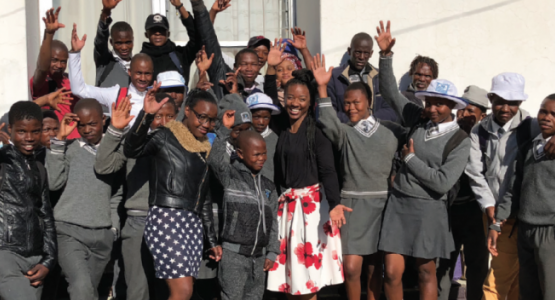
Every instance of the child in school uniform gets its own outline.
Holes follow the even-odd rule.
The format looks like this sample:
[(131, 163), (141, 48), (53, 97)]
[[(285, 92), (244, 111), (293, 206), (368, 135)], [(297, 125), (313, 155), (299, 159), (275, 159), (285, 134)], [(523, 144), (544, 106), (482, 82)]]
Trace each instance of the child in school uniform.
[(434, 80), (426, 91), (415, 93), (418, 98), (425, 101), (425, 109), (411, 102), (399, 92), (393, 72), (391, 49), (396, 41), (390, 36), (389, 21), (386, 30), (380, 21), (379, 36), (375, 38), (381, 50), (380, 61), (380, 88), (384, 100), (396, 110), (403, 126), (411, 128), (407, 142), (402, 151), (402, 165), (396, 175), (384, 214), (379, 249), (385, 252), (385, 294), (389, 300), (402, 300), (403, 292), (401, 279), (405, 268), (404, 256), (415, 257), (419, 275), (420, 299), (437, 299), (436, 258), (450, 258), (450, 253), (455, 249), (448, 219), (449, 192), (456, 185), (464, 170), (469, 157), (470, 143), (468, 136), (458, 125), (452, 110), (466, 107), (467, 102), (458, 96), (455, 86), (447, 80)]
[(274, 105), (271, 98), (265, 94), (261, 93), (254, 93), (246, 99), (246, 103), (251, 112), (253, 128), (264, 138), (267, 148), (267, 159), (262, 170), (262, 175), (269, 179), (273, 182), (274, 176), (274, 156), (279, 136), (273, 132), (269, 125), (271, 120), (272, 115), (280, 114), (280, 108)]
[[(342, 123), (335, 110), (325, 88), (327, 78), (323, 78), (323, 86), (319, 101), (320, 115), (319, 120), (323, 126), (323, 132), (340, 152), (340, 162), (342, 178), (341, 204), (352, 210), (345, 213), (345, 224), (338, 224), (341, 229), (341, 237), (346, 288), (349, 299), (360, 299), (361, 293), (360, 277), (364, 259), (368, 265), (368, 299), (378, 299), (381, 293), (383, 254), (377, 250), (382, 221), (382, 216), (389, 190), (389, 179), (395, 154), (405, 137), (406, 129), (392, 122), (376, 119), (371, 113), (371, 91), (365, 83), (356, 82), (346, 88), (344, 100), (345, 104), (344, 110), (349, 118), (349, 124)], [(314, 71), (316, 80), (319, 81), (319, 71)], [(314, 60), (317, 65), (320, 61)]]
[[(261, 135), (253, 131), (244, 131), (239, 134), (235, 144), (236, 148), (237, 159), (232, 161), (226, 145), (231, 129), (236, 117), (241, 117), (232, 110), (227, 110), (224, 114), (222, 122), (224, 126), (220, 131), (214, 143), (213, 152), (208, 161), (210, 168), (224, 188), (223, 210), (224, 216), (223, 228), (220, 238), (222, 242), (223, 253), (218, 272), (219, 283), (222, 289), (221, 296), (223, 300), (261, 299), (264, 293), (265, 281), (264, 271), (268, 271), (273, 265), (279, 252), (279, 243), (277, 237), (277, 209), (278, 201), (277, 192), (272, 181), (262, 175), (262, 171), (266, 158), (266, 143)], [(237, 97), (237, 101), (243, 102)]]
[(552, 281), (555, 276), (555, 208), (553, 182), (555, 172), (555, 161), (548, 159), (544, 148), (555, 134), (555, 94), (551, 94), (543, 101), (537, 116), (541, 131), (539, 135), (518, 148), (515, 170), (510, 180), (510, 186), (497, 207), (495, 217), (495, 223), (489, 226), (488, 247), (493, 256), (498, 256), (497, 239), (501, 231), (501, 224), (512, 216), (516, 216), (519, 222), (518, 227), (518, 240), (519, 280), (520, 298), (533, 300), (550, 299), (555, 299), (555, 286)]
[[(104, 120), (102, 106), (94, 99), (82, 99), (76, 104), (73, 114), (66, 114), (63, 119), (57, 137), (51, 141), (51, 149), (46, 156), (50, 191), (61, 191), (61, 196), (54, 210), (57, 234), (59, 262), (62, 272), (68, 283), (68, 291), (71, 299), (98, 299), (97, 288), (105, 268), (110, 259), (113, 242), (118, 234), (119, 222), (117, 211), (119, 197), (113, 197), (118, 188), (116, 171), (110, 174), (102, 175), (95, 173), (94, 166), (97, 158), (96, 153), (103, 136), (102, 132)], [(67, 140), (67, 136), (76, 127), (82, 138)]]

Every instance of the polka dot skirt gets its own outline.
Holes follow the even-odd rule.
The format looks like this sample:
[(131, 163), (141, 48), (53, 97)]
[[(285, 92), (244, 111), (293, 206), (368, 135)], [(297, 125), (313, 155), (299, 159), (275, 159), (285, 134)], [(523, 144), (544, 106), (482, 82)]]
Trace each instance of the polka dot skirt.
[(156, 277), (162, 279), (172, 279), (192, 276), (196, 278), (198, 274), (202, 257), (203, 245), (203, 234), (202, 223), (199, 217), (194, 213), (180, 209), (169, 208), (153, 206), (149, 210), (146, 223), (144, 237), (152, 255), (155, 263)]

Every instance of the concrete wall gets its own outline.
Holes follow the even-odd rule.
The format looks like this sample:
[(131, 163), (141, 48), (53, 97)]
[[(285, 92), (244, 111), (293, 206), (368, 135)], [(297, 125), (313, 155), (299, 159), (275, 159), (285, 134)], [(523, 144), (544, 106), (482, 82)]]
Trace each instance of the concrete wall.
[(296, 16), (295, 25), (306, 31), (307, 45), (313, 55), (320, 52), (322, 44), (322, 39), (321, 39), (324, 34), (321, 30), (320, 17), (320, 0), (296, 0)]
[[(334, 1), (330, 0), (321, 0), (321, 49), (326, 55), (328, 62), (337, 65), (344, 54), (352, 36), (358, 32), (364, 31), (374, 36), (379, 20), (392, 20), (392, 35), (397, 38), (394, 62), (396, 75), (398, 79), (406, 72), (412, 59), (418, 54), (434, 57), (439, 64), (439, 77), (450, 80), (455, 83), (461, 93), (467, 85), (474, 84), (489, 90), (491, 86), (491, 78), (499, 73), (508, 71), (521, 73), (526, 78), (526, 91), (530, 97), (523, 107), (535, 115), (544, 96), (555, 92), (555, 20), (553, 16), (555, 9), (555, 0), (468, 0), (460, 1), (438, 0), (417, 1), (401, 0), (375, 0), (371, 1), (351, 0)], [(378, 66), (379, 49), (375, 46), (371, 63)]]

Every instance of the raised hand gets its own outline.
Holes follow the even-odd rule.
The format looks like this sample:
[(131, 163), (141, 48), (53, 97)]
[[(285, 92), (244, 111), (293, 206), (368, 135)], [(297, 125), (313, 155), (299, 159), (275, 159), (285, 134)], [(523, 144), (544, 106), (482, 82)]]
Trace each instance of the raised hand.
[(331, 67), (326, 71), (325, 59), (325, 55), (322, 55), (320, 59), (320, 54), (317, 54), (314, 58), (312, 64), (312, 68), (315, 79), (319, 87), (320, 86), (327, 86), (327, 85), (331, 79), (333, 67)]
[(53, 7), (52, 8), (46, 12), (46, 17), (42, 18), (45, 24), (45, 32), (49, 34), (53, 34), (60, 28), (65, 28), (65, 24), (59, 23), (58, 18), (59, 13), (62, 7), (58, 7), (55, 12)]
[(213, 5), (212, 4), (211, 10), (217, 13), (219, 13), (225, 10), (231, 6), (231, 0), (216, 0)]
[(80, 120), (76, 114), (72, 113), (66, 113), (60, 123), (60, 129), (57, 135), (57, 139), (60, 140), (65, 140), (70, 133), (77, 127), (79, 120)]
[(230, 72), (226, 73), (227, 78), (224, 82), (224, 80), (219, 80), (220, 84), (224, 85), (228, 91), (228, 92), (232, 94), (239, 93), (238, 88), (237, 77), (241, 69), (241, 67), (240, 67), (234, 72)]
[(71, 42), (72, 49), (70, 50), (73, 52), (78, 52), (82, 50), (82, 49), (85, 45), (87, 35), (85, 34), (84, 34), (82, 39), (79, 39), (77, 32), (77, 27), (75, 23), (74, 22), (73, 26)]
[(9, 134), (4, 131), (3, 130), (3, 129), (6, 125), (6, 123), (2, 123), (0, 126), (0, 141), (3, 145), (7, 145), (9, 144), (10, 138)]
[(161, 107), (169, 100), (169, 96), (168, 98), (164, 98), (162, 101), (158, 102), (156, 100), (155, 95), (158, 91), (162, 83), (157, 83), (155, 80), (153, 86), (147, 93), (144, 99), (144, 103), (143, 110), (148, 114), (156, 114)]
[(306, 32), (301, 29), (302, 28), (296, 27), (295, 28), (291, 28), (291, 32), (293, 37), (293, 40), (292, 44), (295, 48), (299, 50), (306, 49), (307, 47), (306, 37), (305, 36)]
[(177, 7), (181, 5), (183, 3), (179, 0), (170, 0), (170, 3), (175, 7)]
[(112, 103), (111, 123), (113, 127), (117, 129), (122, 130), (126, 128), (135, 116), (130, 115), (130, 112), (132, 105), (130, 101), (132, 95), (127, 95), (116, 107), (116, 103)]
[(228, 110), (226, 111), (225, 111), (222, 117), (222, 123), (224, 126), (225, 127), (229, 129), (233, 126), (235, 119), (235, 111), (233, 110)]
[(61, 109), (57, 106), (61, 104), (67, 105), (71, 105), (70, 101), (74, 99), (69, 95), (71, 95), (71, 91), (65, 92), (65, 88), (62, 88), (58, 90), (47, 95), (46, 96), (47, 105), (51, 107), (53, 109), (61, 112)]
[(339, 228), (341, 228), (341, 226), (346, 224), (346, 219), (344, 215), (344, 211), (351, 212), (354, 210), (350, 208), (340, 204), (330, 211), (330, 218), (332, 222), (332, 224), (338, 227)]
[(274, 67), (278, 65), (285, 60), (285, 57), (281, 57), (285, 49), (285, 45), (280, 37), (279, 42), (277, 38), (276, 37), (274, 44), (269, 48), (271, 48), (269, 52), (267, 62), (269, 66), (273, 66)]
[(214, 52), (209, 59), (205, 50), (205, 46), (203, 45), (202, 49), (196, 54), (195, 62), (198, 69), (199, 69), (199, 73), (202, 73), (207, 71), (210, 67), (213, 61), (214, 56)]
[(123, 0), (102, 0), (103, 8), (103, 10), (111, 10), (115, 8), (118, 4), (118, 3), (122, 1)]
[(210, 90), (213, 86), (214, 85), (210, 82), (208, 80), (206, 76), (206, 72), (201, 72), (199, 76), (199, 80), (197, 83), (196, 88), (206, 91)]
[(392, 38), (390, 30), (390, 21), (387, 21), (387, 26), (384, 30), (384, 26), (383, 21), (380, 21), (380, 26), (376, 27), (378, 35), (379, 36), (375, 36), (375, 39), (380, 49), (383, 53), (384, 54), (390, 54), (392, 49), (395, 44), (395, 38)]
[(403, 158), (412, 153), (415, 153), (414, 149), (413, 140), (414, 139), (410, 139), (407, 144), (404, 145), (402, 151)]

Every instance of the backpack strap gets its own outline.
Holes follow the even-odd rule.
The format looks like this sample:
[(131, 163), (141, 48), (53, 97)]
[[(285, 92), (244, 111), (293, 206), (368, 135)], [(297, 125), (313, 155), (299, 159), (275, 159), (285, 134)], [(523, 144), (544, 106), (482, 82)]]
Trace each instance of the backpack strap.
[(176, 52), (174, 51), (173, 51), (169, 53), (169, 55), (172, 61), (177, 68), (178, 72), (182, 75), (184, 76), (184, 71), (182, 67), (181, 63), (178, 57)]
[(483, 167), (482, 170), (482, 174), (485, 174), (487, 170), (486, 159), (486, 155), (488, 143), (489, 133), (481, 124), (479, 125), (478, 126), (478, 133), (479, 145), (482, 156), (482, 163)]
[(116, 102), (116, 108), (122, 100), (128, 95), (128, 88), (124, 87), (121, 87), (118, 92), (118, 96)]
[(463, 130), (459, 129), (448, 141), (444, 149), (442, 156), (442, 163), (445, 163), (449, 155), (455, 148), (459, 146), (461, 142), (467, 138), (468, 138), (468, 134)]
[(97, 86), (99, 86), (103, 83), (114, 68), (114, 67), (117, 62), (113, 59), (112, 58), (106, 66), (102, 74), (97, 83)]

